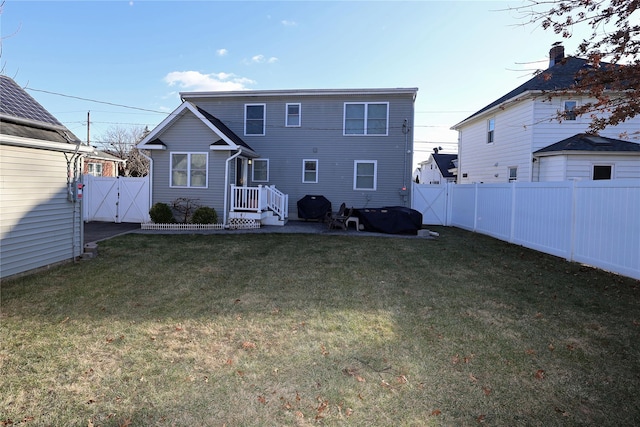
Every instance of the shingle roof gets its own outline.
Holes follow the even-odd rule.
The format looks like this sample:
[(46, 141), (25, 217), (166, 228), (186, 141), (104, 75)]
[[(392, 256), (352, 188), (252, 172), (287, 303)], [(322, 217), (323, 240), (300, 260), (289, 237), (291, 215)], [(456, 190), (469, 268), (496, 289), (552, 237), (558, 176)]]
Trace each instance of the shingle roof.
[(543, 148), (533, 153), (534, 154), (568, 151), (614, 152), (636, 152), (640, 153), (640, 144), (628, 141), (618, 139), (608, 138), (586, 133), (580, 133)]
[(0, 75), (0, 113), (5, 115), (34, 121), (56, 126), (63, 126), (60, 122), (43, 107), (13, 80), (6, 76)]
[(555, 91), (568, 89), (575, 84), (575, 75), (582, 69), (589, 66), (587, 60), (573, 57), (567, 57), (541, 73), (535, 76), (529, 80), (463, 120), (461, 123), (490, 109), (504, 102), (528, 91)]
[(236, 134), (231, 130), (221, 121), (217, 118), (199, 107), (196, 107), (199, 112), (218, 129), (226, 136), (237, 145), (248, 149), (254, 151), (253, 149)]
[(441, 172), (442, 176), (445, 178), (451, 178), (455, 176), (455, 175), (448, 171), (456, 166), (451, 162), (458, 158), (457, 154), (446, 154), (434, 153), (432, 155)]

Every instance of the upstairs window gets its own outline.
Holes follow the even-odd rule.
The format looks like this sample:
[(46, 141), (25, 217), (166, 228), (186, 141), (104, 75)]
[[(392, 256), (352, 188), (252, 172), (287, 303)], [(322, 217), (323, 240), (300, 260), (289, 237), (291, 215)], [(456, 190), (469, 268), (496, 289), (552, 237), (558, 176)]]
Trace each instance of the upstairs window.
[(492, 118), (487, 120), (487, 143), (492, 143), (494, 142), (495, 124), (495, 120), (496, 119)]
[(265, 128), (266, 106), (265, 104), (245, 104), (245, 130), (244, 134), (247, 136), (251, 135), (256, 136), (265, 136)]
[(301, 104), (297, 103), (287, 103), (286, 106), (286, 127), (301, 127)]
[(183, 187), (206, 188), (208, 180), (208, 153), (171, 153), (171, 187)]
[(575, 110), (577, 106), (577, 101), (567, 100), (569, 101), (564, 101), (563, 105), (564, 119), (566, 120), (575, 121), (576, 119), (576, 115)]
[(388, 103), (345, 103), (344, 116), (344, 135), (388, 135)]
[(252, 176), (252, 182), (269, 182), (269, 159), (253, 159)]
[(303, 159), (303, 183), (318, 183), (318, 160), (314, 159)]

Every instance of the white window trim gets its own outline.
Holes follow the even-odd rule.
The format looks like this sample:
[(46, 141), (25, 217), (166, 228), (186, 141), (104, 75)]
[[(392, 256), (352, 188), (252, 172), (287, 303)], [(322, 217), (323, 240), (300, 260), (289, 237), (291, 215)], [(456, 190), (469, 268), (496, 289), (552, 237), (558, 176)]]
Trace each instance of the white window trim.
[[(207, 152), (170, 152), (169, 187), (172, 188), (183, 188), (204, 189), (208, 189), (208, 181), (209, 169), (208, 164), (209, 156)], [(191, 156), (195, 154), (196, 155), (206, 155), (205, 178), (205, 186), (191, 186)], [(173, 179), (173, 154), (183, 154), (187, 155), (187, 185), (183, 186), (173, 185), (172, 181)]]
[[(318, 159), (303, 159), (302, 162), (302, 183), (318, 183), (319, 171), (319, 163)], [(306, 162), (314, 162), (316, 166), (315, 173), (315, 180), (313, 181), (309, 181), (305, 180), (305, 171), (306, 173), (305, 166)]]
[[(345, 102), (343, 108), (343, 136), (348, 136), (361, 137), (366, 136), (377, 137), (381, 137), (388, 136), (389, 128), (389, 102)], [(368, 105), (380, 105), (382, 104), (386, 105), (386, 114), (385, 121), (386, 119), (385, 134), (371, 134), (367, 133), (368, 113)], [(365, 105), (364, 113), (365, 111), (364, 122), (364, 133), (360, 134), (346, 133), (346, 113), (347, 105)]]
[[(353, 186), (353, 190), (362, 191), (377, 191), (377, 160), (354, 160), (354, 169)], [(358, 174), (357, 176), (358, 165), (362, 163), (363, 164), (368, 164), (373, 163), (374, 167), (373, 184), (373, 188), (357, 188), (357, 180)]]
[[(269, 159), (263, 158), (259, 158), (261, 159), (253, 159), (252, 164), (252, 182), (269, 182)], [(255, 179), (255, 163), (258, 161), (265, 161), (266, 163), (266, 180), (259, 180)]]
[[(252, 103), (248, 104), (244, 104), (244, 136), (265, 136), (266, 132), (266, 104), (264, 103)], [(262, 122), (263, 120), (262, 133), (260, 134), (247, 134), (247, 108), (252, 106), (262, 106), (263, 108), (263, 115)]]
[[(489, 144), (494, 144), (495, 142), (495, 117), (493, 117), (486, 120), (486, 143)], [(489, 128), (491, 123), (493, 123), (493, 129)], [(490, 137), (491, 134), (491, 139)]]
[[(285, 112), (285, 127), (301, 127), (302, 118), (301, 115), (302, 112), (301, 103), (286, 103)], [(297, 125), (293, 124), (289, 124), (289, 106), (298, 106), (298, 123)]]

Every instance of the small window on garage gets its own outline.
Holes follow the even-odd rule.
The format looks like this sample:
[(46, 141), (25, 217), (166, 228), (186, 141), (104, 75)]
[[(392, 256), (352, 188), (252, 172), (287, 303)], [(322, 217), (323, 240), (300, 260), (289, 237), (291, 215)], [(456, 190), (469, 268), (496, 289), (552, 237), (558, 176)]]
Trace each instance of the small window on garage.
[(610, 180), (612, 177), (612, 165), (594, 165), (593, 168), (593, 180)]

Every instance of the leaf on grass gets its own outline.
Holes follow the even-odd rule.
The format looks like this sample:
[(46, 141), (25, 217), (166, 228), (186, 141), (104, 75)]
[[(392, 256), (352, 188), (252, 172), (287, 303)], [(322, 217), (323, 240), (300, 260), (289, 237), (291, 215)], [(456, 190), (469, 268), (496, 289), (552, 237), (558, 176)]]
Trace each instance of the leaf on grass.
[(543, 318), (543, 314), (539, 312), (537, 312), (535, 316), (536, 319), (540, 319)]
[(480, 423), (484, 423), (485, 421), (485, 417), (487, 417), (483, 414), (482, 414), (477, 417), (477, 422)]
[(126, 419), (124, 420), (117, 425), (120, 427), (127, 427), (131, 426), (132, 421), (130, 420), (132, 419)]
[(248, 341), (246, 341), (242, 343), (242, 348), (245, 350), (249, 350), (256, 349), (256, 344), (252, 342)]
[(436, 416), (441, 415), (441, 411), (438, 409), (436, 409), (431, 412), (431, 416)]
[(325, 346), (323, 345), (325, 344), (321, 344), (320, 349), (321, 349), (321, 353), (324, 357), (325, 356), (329, 355), (329, 352), (327, 351)]
[(175, 331), (179, 332), (184, 331), (184, 330), (185, 329), (180, 326), (176, 326), (175, 329)]
[(536, 353), (536, 351), (532, 349), (528, 349), (524, 352), (526, 352), (526, 354), (531, 355), (535, 355)]
[(94, 427), (94, 425), (91, 419), (89, 419), (88, 422), (87, 427)]
[(346, 408), (345, 413), (346, 416), (348, 417), (352, 415), (353, 413), (353, 409), (351, 408)]
[(225, 364), (230, 366), (233, 365), (233, 360), (230, 358), (228, 358), (225, 363)]
[(482, 389), (485, 395), (488, 396), (491, 394), (492, 390), (490, 388), (486, 387), (483, 386)]
[(536, 371), (535, 376), (536, 379), (544, 379), (545, 377), (545, 371), (541, 369), (540, 369)]
[(258, 402), (260, 402), (262, 404), (266, 404), (266, 398), (264, 396), (260, 395), (257, 398)]
[(408, 382), (408, 380), (406, 376), (405, 375), (401, 375), (396, 377), (396, 381), (400, 384), (407, 384)]
[(473, 382), (475, 383), (479, 380), (471, 373), (469, 373), (469, 379)]
[(302, 419), (304, 418), (304, 414), (300, 411), (296, 411), (295, 414), (296, 417)]
[(548, 346), (549, 351), (554, 351), (555, 349), (555, 347), (551, 342)]
[(567, 344), (567, 346), (566, 346), (569, 351), (571, 351), (575, 350), (575, 346), (571, 344)]
[(460, 361), (459, 356), (458, 354), (457, 354), (452, 357), (451, 361), (453, 365), (457, 365), (459, 362)]

